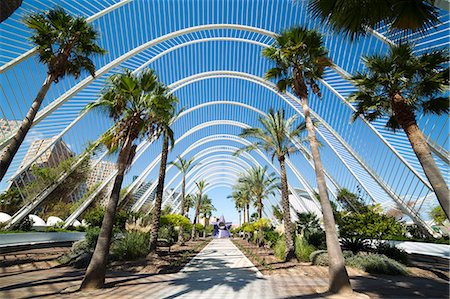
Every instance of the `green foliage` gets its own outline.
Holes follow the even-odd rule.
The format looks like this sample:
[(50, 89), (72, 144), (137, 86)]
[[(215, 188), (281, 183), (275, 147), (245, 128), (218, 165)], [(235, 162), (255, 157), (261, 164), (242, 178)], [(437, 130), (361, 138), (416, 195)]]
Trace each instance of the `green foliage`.
[(286, 247), (285, 240), (284, 236), (283, 236), (279, 238), (275, 244), (274, 249), (274, 254), (279, 260), (284, 261), (286, 258)]
[[(98, 207), (92, 209), (88, 211), (84, 217), (84, 220), (88, 223), (90, 227), (101, 227), (103, 219), (105, 213), (105, 209), (102, 207)], [(122, 210), (116, 212), (114, 223), (114, 228), (121, 230), (125, 230), (125, 225), (131, 214), (129, 212)]]
[(11, 215), (15, 213), (21, 207), (22, 203), (22, 199), (18, 190), (17, 189), (12, 187), (7, 190), (1, 194), (0, 195), (0, 211)]
[(250, 222), (256, 222), (259, 218), (259, 216), (257, 212), (255, 212), (251, 214), (250, 217)]
[(325, 231), (321, 229), (314, 229), (310, 230), (306, 230), (304, 234), (304, 237), (307, 242), (313, 246), (319, 249), (325, 249), (326, 247), (326, 238)]
[(317, 249), (316, 248), (308, 243), (305, 238), (301, 236), (297, 236), (295, 239), (295, 254), (298, 260), (298, 261), (305, 262), (309, 261), (309, 258), (312, 252), (313, 252)]
[(309, 257), (309, 259), (312, 263), (313, 265), (322, 266), (328, 266), (328, 255), (326, 250), (319, 250), (312, 252)]
[(130, 232), (126, 232), (123, 237), (117, 240), (114, 243), (112, 247), (112, 252), (117, 255), (119, 259), (124, 260), (132, 260), (145, 257), (149, 252), (150, 234), (134, 231)]
[(403, 235), (404, 233), (404, 227), (394, 218), (378, 212), (374, 209), (370, 208), (366, 213), (351, 213), (342, 217), (339, 224), (339, 228), (340, 236), (344, 238), (355, 237), (373, 239), (384, 239), (390, 236)]
[(321, 229), (319, 224), (319, 220), (316, 214), (314, 213), (301, 213), (297, 212), (297, 218), (298, 218), (295, 224), (296, 224), (296, 229), (298, 234), (304, 234), (306, 230), (310, 231), (316, 229)]
[(159, 228), (158, 237), (158, 239), (162, 239), (166, 241), (170, 244), (174, 244), (177, 242), (178, 238), (178, 233), (175, 229), (173, 225), (166, 225)]
[(265, 230), (271, 227), (271, 222), (270, 220), (265, 218), (260, 218), (262, 219), (259, 219), (253, 223), (253, 226), (255, 230)]
[(443, 225), (443, 222), (447, 219), (445, 214), (441, 206), (439, 205), (438, 205), (431, 210), (429, 214), (437, 225)]
[(276, 219), (280, 222), (282, 221), (284, 216), (283, 215), (282, 209), (277, 205), (272, 205), (273, 215), (275, 218)]
[(281, 236), (279, 233), (272, 229), (273, 230), (268, 230), (264, 231), (264, 240), (265, 242), (269, 247), (273, 248), (277, 242), (281, 237)]
[(343, 188), (339, 190), (339, 191), (336, 198), (337, 200), (341, 205), (347, 212), (352, 212), (363, 213), (368, 211), (368, 208), (364, 203), (361, 197), (357, 194), (350, 192), (347, 188)]
[(16, 229), (20, 231), (23, 231), (27, 232), (32, 230), (33, 221), (28, 217), (24, 217), (15, 228)]
[[(329, 265), (329, 261), (328, 254), (326, 250), (319, 250), (312, 252), (309, 257), (313, 265), (322, 266), (327, 266)], [(343, 255), (344, 259), (347, 259), (353, 256), (353, 253), (350, 251), (343, 251)]]
[(346, 264), (351, 267), (357, 268), (369, 273), (376, 274), (401, 275), (407, 275), (408, 271), (406, 267), (398, 262), (383, 255), (377, 254), (371, 254), (367, 255), (357, 255), (350, 257), (346, 259)]
[(370, 247), (369, 241), (362, 238), (355, 236), (354, 236), (346, 238), (342, 238), (341, 242), (344, 249), (349, 250), (355, 254), (356, 254), (361, 251), (367, 251)]
[(380, 243), (376, 246), (375, 251), (375, 253), (387, 256), (387, 257), (395, 260), (396, 261), (405, 265), (408, 265), (408, 254), (403, 250), (391, 245), (388, 243)]
[(106, 210), (102, 207), (99, 207), (91, 209), (85, 214), (84, 219), (89, 226), (92, 227), (101, 227), (105, 211)]
[(95, 248), (98, 238), (100, 232), (100, 228), (98, 227), (87, 228), (85, 235), (86, 244), (88, 248), (93, 249)]
[(179, 226), (183, 227), (185, 231), (189, 231), (192, 227), (192, 225), (189, 220), (188, 218), (178, 214), (168, 214), (160, 217), (160, 226), (162, 226), (171, 225), (175, 227)]

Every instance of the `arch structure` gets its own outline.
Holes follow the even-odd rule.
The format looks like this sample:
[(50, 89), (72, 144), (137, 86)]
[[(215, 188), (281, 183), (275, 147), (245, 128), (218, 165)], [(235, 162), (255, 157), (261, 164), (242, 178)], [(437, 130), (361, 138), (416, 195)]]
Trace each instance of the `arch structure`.
[[(281, 0), (268, 5), (263, 1), (179, 1), (176, 6), (163, 2), (159, 3), (128, 0), (97, 0), (95, 4), (79, 0), (77, 6), (66, 0), (60, 5), (71, 14), (84, 16), (101, 33), (100, 45), (109, 51), (105, 56), (93, 58), (97, 68), (95, 79), (83, 73), (79, 79), (67, 77), (51, 87), (31, 129), (0, 186), (0, 190), (17, 187), (27, 203), (13, 218), (18, 221), (42, 203), (57, 185), (44, 186), (38, 195), (30, 195), (25, 186), (33, 177), (31, 170), (34, 165), (44, 165), (50, 156), (60, 162), (67, 152), (81, 162), (87, 144), (96, 140), (102, 133), (113, 125), (110, 120), (97, 112), (80, 112), (85, 105), (99, 97), (106, 78), (127, 68), (136, 73), (147, 67), (155, 69), (161, 81), (167, 84), (185, 109), (173, 124), (177, 144), (168, 159), (174, 160), (177, 155), (196, 158), (206, 163), (189, 174), (188, 189), (194, 193), (193, 182), (203, 177), (211, 181), (211, 190), (220, 186), (230, 187), (238, 174), (253, 165), (267, 166), (276, 173), (279, 167), (260, 150), (234, 158), (231, 151), (248, 144), (249, 140), (238, 137), (242, 128), (259, 126), (259, 118), (264, 116), (270, 108), (283, 108), (289, 116), (297, 114), (301, 122), (303, 113), (298, 99), (290, 93), (279, 94), (273, 83), (264, 79), (264, 74), (272, 65), (261, 56), (261, 50), (273, 43), (275, 34), (286, 28), (298, 25), (322, 32), (334, 66), (328, 69), (319, 83), (324, 99), (311, 98), (312, 116), (320, 125), (316, 128), (317, 136), (323, 145), (321, 150), (329, 192), (333, 201), (341, 188), (357, 193), (366, 203), (380, 203), (384, 209), (399, 209), (412, 221), (429, 231), (429, 212), (437, 203), (434, 193), (403, 132), (393, 133), (385, 129), (385, 118), (370, 123), (361, 117), (352, 124), (349, 120), (355, 109), (346, 99), (356, 89), (347, 79), (350, 74), (364, 69), (360, 57), (388, 51), (388, 45), (398, 43), (401, 37), (392, 34), (381, 28), (354, 42), (343, 39), (326, 28), (309, 14), (304, 2)], [(0, 111), (0, 152), (10, 142), (46, 75), (46, 68), (36, 60), (36, 50), (28, 39), (30, 32), (19, 20), (24, 13), (52, 8), (50, 1), (24, 0), (22, 6), (8, 19), (0, 24), (0, 78), (1, 82)], [(155, 188), (161, 145), (159, 140), (142, 140), (125, 182), (128, 186), (127, 193), (133, 200), (129, 204), (129, 209), (138, 210), (150, 200)], [(292, 195), (292, 211), (320, 211), (316, 202), (301, 197), (296, 190), (300, 189), (313, 199), (316, 188), (313, 164), (310, 158), (308, 145), (300, 140), (293, 140), (300, 154), (290, 157), (288, 165), (289, 185)], [(449, 173), (448, 136), (448, 115), (438, 116), (418, 116), (418, 123), (425, 135), (439, 167), (446, 177)], [(406, 36), (418, 54), (449, 46), (449, 12), (441, 9), (439, 25), (422, 34)], [(107, 176), (93, 178), (97, 183), (91, 195), (85, 197), (76, 212), (67, 219), (66, 225), (72, 223), (93, 201), (96, 195), (114, 179), (115, 171), (111, 168)], [(176, 211), (179, 202), (180, 174), (168, 166), (165, 203), (171, 203)], [(112, 165), (114, 157), (107, 154), (103, 147), (92, 150), (91, 167), (95, 169)], [(266, 204), (266, 215), (271, 216), (270, 205)], [(70, 175), (71, 170), (64, 172), (62, 179)], [(274, 205), (278, 199), (270, 198)], [(36, 149), (39, 142), (43, 145)]]

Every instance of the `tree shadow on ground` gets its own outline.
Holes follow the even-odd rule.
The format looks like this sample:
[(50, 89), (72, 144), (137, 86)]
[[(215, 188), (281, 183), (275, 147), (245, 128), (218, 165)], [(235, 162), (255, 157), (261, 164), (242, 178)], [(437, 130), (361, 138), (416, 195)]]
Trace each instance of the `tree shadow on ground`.
[(254, 281), (264, 279), (257, 276), (257, 273), (250, 267), (235, 267), (231, 268), (228, 263), (222, 259), (210, 258), (204, 258), (189, 264), (188, 268), (181, 272), (184, 275), (169, 282), (169, 286), (174, 287), (175, 290), (182, 288), (181, 290), (171, 295), (162, 298), (167, 299), (176, 298), (185, 294), (193, 292), (198, 292), (202, 293), (215, 287), (221, 286), (225, 286), (232, 289), (235, 294)]

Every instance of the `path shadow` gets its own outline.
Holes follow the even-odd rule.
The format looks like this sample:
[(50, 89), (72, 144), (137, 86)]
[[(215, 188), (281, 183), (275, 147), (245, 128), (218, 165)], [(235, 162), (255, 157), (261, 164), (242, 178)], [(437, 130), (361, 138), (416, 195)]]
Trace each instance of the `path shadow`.
[(229, 264), (222, 259), (212, 258), (204, 258), (200, 260), (194, 260), (185, 270), (181, 271), (182, 277), (173, 280), (169, 282), (169, 286), (183, 289), (171, 295), (160, 298), (169, 299), (176, 298), (188, 293), (197, 291), (204, 292), (215, 287), (224, 286), (232, 289), (234, 293), (236, 293), (244, 288), (249, 284), (257, 280), (262, 280), (263, 278), (257, 276), (257, 272), (253, 271), (253, 267), (235, 267), (231, 268)]

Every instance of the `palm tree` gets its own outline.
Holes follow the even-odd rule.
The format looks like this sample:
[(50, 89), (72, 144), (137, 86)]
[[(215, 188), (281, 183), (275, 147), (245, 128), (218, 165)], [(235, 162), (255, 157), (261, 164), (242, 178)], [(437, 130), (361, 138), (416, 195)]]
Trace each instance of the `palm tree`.
[(254, 198), (257, 209), (259, 220), (263, 217), (262, 213), (263, 207), (263, 200), (270, 196), (275, 194), (275, 190), (279, 188), (278, 179), (275, 175), (275, 173), (268, 174), (267, 171), (268, 167), (266, 165), (265, 167), (255, 166), (242, 176), (239, 181), (246, 184), (250, 187), (250, 191)]
[[(305, 120), (306, 127), (313, 160), (325, 228), (329, 260), (330, 292), (337, 293), (347, 293), (352, 291), (337, 234), (333, 212), (328, 196), (321, 158), (318, 148), (319, 144), (315, 135), (314, 126), (310, 114), (308, 99), (308, 86), (315, 95), (321, 98), (321, 91), (316, 81), (323, 76), (324, 69), (332, 64), (323, 45), (322, 36), (318, 32), (299, 27), (295, 27), (284, 31), (276, 37), (274, 45), (263, 50), (263, 55), (275, 63), (275, 67), (268, 70), (265, 76), (269, 79), (277, 79), (277, 88), (284, 93), (289, 86), (295, 95), (300, 98)], [(283, 206), (284, 214), (288, 212), (287, 207)]]
[(170, 109), (166, 110), (164, 114), (160, 114), (159, 124), (160, 128), (158, 135), (162, 135), (163, 139), (161, 155), (159, 175), (158, 178), (158, 182), (152, 214), (152, 220), (150, 232), (151, 236), (150, 237), (149, 253), (152, 254), (156, 253), (158, 235), (160, 224), (161, 209), (163, 197), (164, 185), (166, 173), (167, 161), (169, 151), (174, 147), (174, 134), (170, 126), (176, 116), (175, 113), (175, 105), (179, 100), (172, 94), (165, 92), (164, 97), (167, 103), (170, 103)]
[(281, 179), (281, 187), (284, 227), (285, 231), (286, 249), (286, 261), (291, 260), (294, 256), (294, 238), (290, 214), (289, 196), (285, 160), (291, 153), (295, 153), (297, 150), (292, 140), (297, 139), (304, 130), (304, 123), (293, 126), (299, 115), (295, 115), (285, 120), (285, 112), (282, 110), (275, 112), (271, 109), (266, 117), (260, 117), (259, 120), (263, 128), (256, 127), (244, 129), (240, 135), (245, 138), (250, 137), (256, 139), (254, 143), (241, 149), (236, 152), (237, 155), (243, 151), (250, 151), (258, 149), (262, 149), (271, 155), (272, 161), (276, 156), (280, 165)]
[(39, 57), (39, 61), (47, 65), (48, 69), (46, 78), (41, 88), (28, 111), (26, 116), (1, 157), (0, 164), (0, 181), (2, 180), (15, 155), (26, 136), (32, 125), (36, 115), (52, 83), (56, 83), (67, 75), (72, 75), (77, 79), (83, 71), (87, 71), (93, 76), (95, 76), (95, 67), (93, 61), (89, 58), (95, 54), (104, 54), (106, 51), (97, 45), (98, 34), (91, 25), (87, 23), (85, 19), (80, 17), (74, 17), (68, 14), (61, 8), (56, 8), (43, 13), (36, 13), (26, 17), (24, 21), (27, 27), (34, 31), (30, 39), (37, 47)]
[[(180, 214), (184, 216), (186, 215), (185, 190), (186, 176), (189, 171), (196, 166), (192, 163), (194, 162), (194, 157), (188, 160), (184, 159), (180, 156), (178, 156), (176, 161), (171, 162), (171, 164), (175, 166), (182, 174), (182, 178), (181, 195), (182, 198), (181, 203), (181, 212)], [(179, 232), (179, 239), (182, 246), (184, 243), (184, 230), (182, 226), (181, 225)]]
[(198, 189), (198, 193), (196, 197), (196, 201), (195, 212), (192, 229), (191, 238), (194, 240), (196, 237), (196, 227), (195, 227), (197, 223), (199, 214), (200, 212), (200, 205), (202, 200), (203, 192), (205, 188), (208, 184), (203, 180), (200, 181), (195, 183)]
[(388, 54), (382, 56), (378, 55), (365, 57), (364, 61), (366, 68), (365, 72), (355, 74), (350, 78), (358, 89), (349, 99), (357, 102), (357, 109), (354, 115), (354, 120), (362, 114), (369, 122), (384, 116), (390, 117), (385, 126), (394, 130), (402, 128), (409, 140), (413, 150), (419, 161), (445, 213), (449, 218), (450, 200), (449, 189), (439, 169), (434, 160), (426, 140), (417, 124), (416, 115), (421, 113), (441, 115), (449, 112), (449, 98), (441, 95), (449, 88), (449, 80), (448, 55), (447, 50), (432, 51), (419, 56), (415, 55), (410, 45), (406, 44), (391, 46)]
[(372, 1), (350, 0), (310, 0), (309, 8), (313, 16), (317, 17), (337, 31), (342, 32), (348, 35), (353, 39), (358, 36), (366, 34), (367, 28), (372, 28), (376, 27), (382, 22), (389, 25), (391, 31), (400, 31), (405, 33), (412, 32), (422, 32), (438, 23), (438, 10), (433, 4), (433, 0), (411, 0), (407, 1), (401, 0), (386, 0)]
[(241, 196), (240, 192), (236, 191), (233, 191), (231, 195), (227, 196), (227, 198), (233, 199), (234, 203), (235, 203), (235, 207), (239, 215), (239, 226), (243, 225), (242, 224), (242, 216), (241, 214), (244, 210), (244, 224), (245, 222), (245, 205), (244, 201)]
[(190, 209), (194, 207), (195, 206), (196, 198), (194, 195), (189, 194), (185, 196), (185, 212), (186, 210), (185, 216), (189, 218), (189, 213)]
[[(233, 186), (233, 191), (232, 196), (238, 197), (241, 202), (242, 202), (244, 217), (244, 223), (249, 222), (250, 222), (250, 203), (252, 199), (251, 194), (250, 188), (246, 182), (239, 182), (239, 178), (237, 184)], [(239, 177), (242, 178), (242, 175)]]
[(206, 237), (206, 231), (207, 227), (209, 224), (211, 216), (213, 211), (216, 211), (216, 209), (212, 203), (212, 200), (205, 194), (202, 199), (201, 201), (200, 208), (200, 212), (203, 216), (205, 220), (204, 231), (204, 237)]
[(110, 152), (119, 151), (117, 162), (118, 173), (115, 178), (113, 188), (106, 209), (100, 232), (93, 256), (81, 285), (81, 289), (103, 288), (106, 270), (106, 266), (112, 234), (112, 230), (117, 206), (119, 200), (121, 187), (126, 169), (130, 166), (136, 149), (135, 140), (147, 136), (151, 136), (158, 127), (159, 108), (163, 105), (159, 95), (155, 93), (158, 85), (157, 77), (152, 70), (147, 70), (138, 75), (134, 75), (128, 71), (122, 74), (113, 75), (109, 79), (109, 83), (101, 97), (97, 101), (87, 105), (85, 110), (100, 109), (115, 121), (114, 127), (106, 132), (101, 139)]

